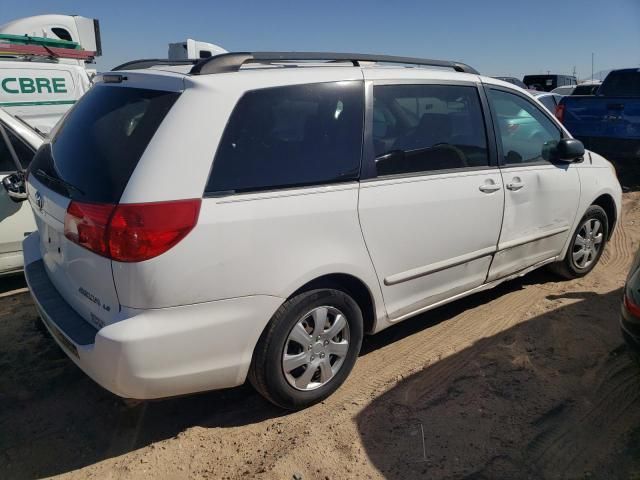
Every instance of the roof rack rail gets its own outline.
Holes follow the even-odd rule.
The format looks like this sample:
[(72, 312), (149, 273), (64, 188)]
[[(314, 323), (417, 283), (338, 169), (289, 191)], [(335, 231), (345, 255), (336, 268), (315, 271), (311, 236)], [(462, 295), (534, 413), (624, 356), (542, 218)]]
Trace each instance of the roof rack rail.
[(361, 62), (391, 63), (397, 64), (431, 66), (447, 68), (451, 68), (458, 72), (480, 74), (475, 69), (463, 63), (457, 62), (409, 57), (367, 54), (324, 52), (232, 52), (214, 56), (197, 61), (191, 69), (190, 74), (199, 75), (221, 73), (237, 71), (245, 64), (249, 63), (299, 61), (330, 61), (335, 62), (339, 61), (350, 62), (355, 66), (359, 66)]
[(139, 59), (124, 63), (113, 68), (111, 71), (130, 70), (144, 69), (159, 65), (168, 65), (172, 66), (185, 65), (192, 65), (196, 64), (199, 60), (182, 60), (160, 59)]

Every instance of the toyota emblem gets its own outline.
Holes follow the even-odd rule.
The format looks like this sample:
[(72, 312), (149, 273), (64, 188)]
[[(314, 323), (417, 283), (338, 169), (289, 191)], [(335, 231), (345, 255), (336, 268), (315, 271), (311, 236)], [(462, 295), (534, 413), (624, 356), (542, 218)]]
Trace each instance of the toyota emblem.
[(35, 196), (35, 202), (39, 210), (42, 211), (44, 206), (44, 200), (42, 196), (39, 191), (36, 191)]

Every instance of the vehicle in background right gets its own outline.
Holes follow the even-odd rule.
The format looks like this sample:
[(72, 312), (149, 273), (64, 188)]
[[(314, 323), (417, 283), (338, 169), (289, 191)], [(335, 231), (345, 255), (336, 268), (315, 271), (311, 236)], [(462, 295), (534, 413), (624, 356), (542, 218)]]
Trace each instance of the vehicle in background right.
[(545, 75), (528, 75), (524, 76), (523, 81), (529, 89), (531, 89), (550, 92), (558, 87), (565, 86), (577, 85), (577, 81), (576, 77), (568, 75), (550, 74)]
[(527, 85), (517, 78), (513, 77), (503, 76), (494, 76), (496, 77), (491, 77), (493, 78), (508, 82), (519, 87), (523, 89), (528, 89)]
[(574, 136), (582, 141), (587, 148), (605, 156), (620, 159), (640, 159), (640, 68), (615, 70), (610, 72), (594, 96), (565, 96), (557, 107), (556, 116)]
[(562, 98), (562, 95), (556, 94), (551, 92), (537, 91), (530, 91), (531, 94), (539, 101), (553, 114), (555, 113), (557, 106)]
[(588, 96), (595, 95), (597, 92), (602, 82), (585, 82), (575, 87), (570, 95)]

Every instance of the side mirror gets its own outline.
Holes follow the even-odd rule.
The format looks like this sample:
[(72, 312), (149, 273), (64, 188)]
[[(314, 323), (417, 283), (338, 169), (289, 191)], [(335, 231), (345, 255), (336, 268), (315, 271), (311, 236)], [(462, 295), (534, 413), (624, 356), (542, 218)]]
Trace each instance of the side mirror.
[(2, 180), (2, 184), (11, 200), (17, 203), (19, 203), (27, 199), (28, 197), (26, 190), (25, 179), (23, 172), (16, 172), (6, 177)]
[(563, 138), (558, 143), (556, 147), (556, 152), (555, 159), (562, 162), (572, 163), (582, 159), (585, 153), (585, 149), (583, 143), (577, 139)]

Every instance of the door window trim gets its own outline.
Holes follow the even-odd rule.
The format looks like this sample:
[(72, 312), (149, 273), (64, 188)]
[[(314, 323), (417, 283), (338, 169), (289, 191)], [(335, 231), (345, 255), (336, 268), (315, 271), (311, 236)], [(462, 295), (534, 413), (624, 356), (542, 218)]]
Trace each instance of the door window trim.
[[(365, 119), (361, 166), (360, 182), (367, 182), (380, 181), (457, 173), (491, 170), (497, 169), (499, 160), (493, 121), (489, 108), (487, 96), (480, 82), (457, 80), (423, 79), (378, 79), (365, 81)], [(428, 85), (474, 87), (478, 96), (481, 113), (484, 124), (487, 147), (488, 166), (474, 166), (451, 169), (429, 170), (418, 172), (403, 173), (378, 176), (375, 161), (375, 156), (373, 140), (373, 112), (374, 86), (392, 86), (394, 85)]]
[[(506, 87), (490, 84), (492, 85), (483, 84), (482, 89), (487, 100), (487, 108), (489, 109), (492, 121), (497, 125), (497, 120), (496, 113), (488, 100), (489, 96), (489, 90), (494, 90), (518, 96), (529, 103), (550, 120), (555, 127), (560, 133), (560, 139), (569, 138), (566, 134), (563, 128), (558, 125), (557, 120), (546, 108), (542, 109), (537, 105), (528, 97), (524, 94)], [(520, 168), (546, 166), (554, 166), (558, 164), (545, 160), (521, 164), (506, 164), (505, 161), (501, 138), (498, 137), (499, 131), (494, 128), (493, 131), (494, 137), (494, 141), (497, 151), (498, 165), (500, 169)]]

